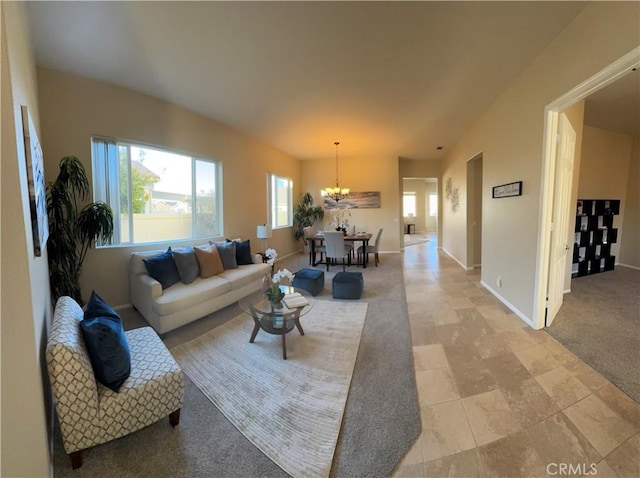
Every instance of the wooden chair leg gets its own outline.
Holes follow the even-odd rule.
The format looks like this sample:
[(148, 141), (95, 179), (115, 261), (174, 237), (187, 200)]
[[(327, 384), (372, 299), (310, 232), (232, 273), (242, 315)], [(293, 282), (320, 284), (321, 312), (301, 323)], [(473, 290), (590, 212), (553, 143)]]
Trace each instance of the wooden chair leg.
[(169, 420), (172, 427), (176, 427), (179, 423), (180, 417), (180, 413), (181, 409), (178, 409), (170, 414), (169, 416)]
[(72, 467), (72, 469), (77, 469), (81, 467), (82, 465), (82, 452), (81, 450), (79, 451), (73, 452), (69, 454), (68, 455), (70, 459)]

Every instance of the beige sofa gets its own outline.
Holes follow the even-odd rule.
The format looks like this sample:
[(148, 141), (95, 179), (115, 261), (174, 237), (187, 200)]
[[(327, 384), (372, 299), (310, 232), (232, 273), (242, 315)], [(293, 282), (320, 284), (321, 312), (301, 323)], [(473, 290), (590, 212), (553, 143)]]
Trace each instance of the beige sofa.
[(131, 303), (159, 334), (163, 334), (196, 320), (210, 313), (225, 307), (261, 288), (263, 276), (270, 271), (271, 266), (262, 262), (262, 256), (256, 254), (252, 256), (254, 264), (241, 265), (236, 269), (229, 269), (217, 275), (206, 278), (199, 277), (189, 284), (177, 283), (163, 291), (160, 283), (148, 275), (143, 259), (156, 256), (165, 251), (132, 252), (130, 267), (130, 285)]

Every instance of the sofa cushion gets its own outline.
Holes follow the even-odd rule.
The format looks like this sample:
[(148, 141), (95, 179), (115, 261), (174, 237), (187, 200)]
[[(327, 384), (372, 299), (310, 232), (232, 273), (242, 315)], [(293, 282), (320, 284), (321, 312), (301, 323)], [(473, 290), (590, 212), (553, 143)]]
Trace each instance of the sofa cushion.
[(236, 259), (236, 248), (237, 244), (234, 240), (229, 242), (214, 242), (214, 243), (218, 250), (225, 270), (236, 269), (238, 266)]
[(223, 263), (219, 251), (215, 245), (207, 245), (203, 246), (195, 247), (194, 250), (200, 269), (200, 277), (207, 278), (219, 274), (224, 271)]
[(258, 280), (262, 280), (266, 272), (268, 272), (270, 268), (267, 264), (253, 264), (249, 265), (241, 266), (238, 269), (226, 270), (219, 276), (226, 279), (231, 283), (231, 289), (237, 289)]
[(168, 288), (180, 281), (180, 276), (173, 257), (171, 247), (169, 247), (166, 252), (150, 258), (142, 259), (150, 276), (161, 284), (163, 290)]
[[(243, 265), (253, 264), (253, 260), (250, 247), (250, 240), (242, 241), (237, 240), (233, 240), (233, 242), (236, 242), (236, 262), (238, 266)], [(227, 242), (231, 242), (231, 240), (227, 240)]]
[(159, 297), (154, 300), (152, 304), (153, 310), (159, 315), (165, 315), (185, 310), (222, 295), (231, 290), (231, 283), (220, 274), (206, 278), (199, 278), (189, 285), (179, 283), (167, 290)]
[[(105, 301), (94, 291), (87, 306), (88, 316), (85, 312), (85, 318), (81, 321), (80, 325), (94, 373), (98, 381), (117, 393), (130, 374), (131, 366), (131, 355), (121, 319)], [(97, 315), (103, 311), (109, 315)]]
[(181, 250), (173, 250), (173, 257), (182, 283), (188, 284), (194, 281), (200, 274), (199, 264), (194, 251), (193, 247), (186, 247)]

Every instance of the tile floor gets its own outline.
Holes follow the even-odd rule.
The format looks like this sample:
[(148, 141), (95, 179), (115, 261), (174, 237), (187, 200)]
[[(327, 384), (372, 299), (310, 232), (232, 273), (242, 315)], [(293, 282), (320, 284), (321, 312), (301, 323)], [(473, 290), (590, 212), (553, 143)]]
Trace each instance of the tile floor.
[(406, 248), (404, 254), (404, 276), (412, 337), (416, 379), (421, 410), (422, 434), (396, 470), (395, 477), (530, 477), (559, 476), (640, 477), (640, 406), (565, 348), (546, 332), (532, 330), (480, 285), (480, 271), (466, 271), (438, 249), (435, 240)]

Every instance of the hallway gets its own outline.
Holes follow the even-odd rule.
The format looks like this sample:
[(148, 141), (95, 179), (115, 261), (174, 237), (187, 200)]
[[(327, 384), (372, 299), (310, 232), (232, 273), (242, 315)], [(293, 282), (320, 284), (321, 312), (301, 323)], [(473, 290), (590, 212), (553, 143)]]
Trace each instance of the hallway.
[(436, 240), (404, 248), (404, 277), (411, 328), (416, 376), (422, 421), (422, 433), (395, 473), (395, 477), (464, 477), (581, 475), (586, 474), (609, 477), (634, 477), (640, 475), (640, 406), (574, 355), (546, 332), (532, 330), (480, 285), (480, 271), (466, 271), (438, 249)]

